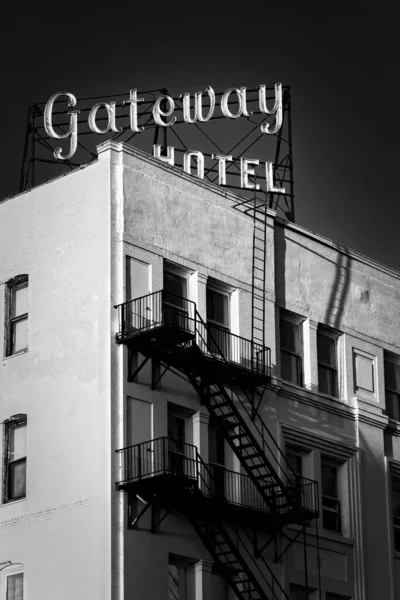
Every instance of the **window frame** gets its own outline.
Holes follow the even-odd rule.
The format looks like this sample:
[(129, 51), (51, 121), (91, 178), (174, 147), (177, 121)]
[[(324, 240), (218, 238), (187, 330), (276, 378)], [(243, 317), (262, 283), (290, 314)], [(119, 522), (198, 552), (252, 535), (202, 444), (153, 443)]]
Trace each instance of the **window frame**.
[[(317, 329), (317, 359), (318, 381), (318, 391), (331, 397), (335, 398), (339, 398), (339, 335), (332, 330), (323, 325), (319, 325)], [(320, 360), (318, 350), (318, 336), (320, 335), (329, 338), (334, 341), (335, 345), (335, 357), (336, 365), (334, 368), (333, 366), (323, 362)], [(320, 390), (320, 382), (319, 371), (320, 367), (328, 370), (331, 374), (335, 374), (334, 383), (334, 394), (331, 389), (327, 392)], [(329, 388), (331, 388), (332, 383), (329, 377)]]
[(26, 347), (16, 351), (14, 350), (15, 340), (15, 326), (19, 323), (26, 321), (28, 322), (29, 310), (25, 313), (19, 315), (13, 316), (13, 293), (19, 288), (21, 289), (27, 286), (28, 294), (28, 303), (29, 301), (29, 276), (26, 274), (21, 274), (9, 280), (6, 284), (5, 313), (5, 344), (4, 353), (5, 357), (15, 356), (24, 353), (28, 351), (28, 335), (26, 342)]
[(396, 474), (391, 474), (391, 488), (390, 486), (391, 494), (391, 509), (392, 523), (393, 547), (395, 553), (400, 555), (400, 516), (395, 516), (394, 511), (394, 497), (395, 493), (399, 495), (400, 499), (400, 477)]
[[(321, 506), (321, 512), (322, 526), (323, 530), (343, 536), (343, 528), (342, 505), (341, 475), (340, 470), (342, 468), (343, 464), (334, 457), (323, 453), (320, 454), (320, 472)], [(322, 471), (323, 463), (327, 464), (327, 465), (336, 469), (336, 478), (337, 498), (323, 493), (323, 482)], [(337, 515), (338, 528), (334, 529), (325, 527), (324, 520), (324, 512)], [(324, 498), (336, 503), (337, 507), (335, 509), (329, 506), (324, 506)]]
[[(7, 504), (25, 499), (26, 497), (26, 485), (27, 479), (26, 477), (27, 451), (25, 456), (15, 460), (10, 460), (10, 452), (11, 434), (15, 432), (15, 430), (22, 427), (26, 427), (26, 440), (27, 438), (27, 414), (17, 414), (4, 421), (3, 440), (3, 457), (2, 494), (2, 504)], [(9, 483), (10, 481), (10, 468), (17, 463), (21, 463), (25, 462), (25, 471), (24, 494), (16, 497), (10, 497)]]
[(19, 566), (17, 569), (11, 570), (11, 569), (4, 573), (4, 596), (5, 600), (9, 600), (8, 595), (8, 581), (9, 577), (10, 577), (18, 575), (22, 575), (22, 600), (24, 599), (25, 591), (25, 581), (24, 572)]
[[(384, 351), (384, 374), (385, 396), (385, 410), (387, 415), (393, 420), (400, 421), (400, 387), (396, 389), (389, 388), (387, 384), (386, 366), (388, 362), (398, 367), (400, 372), (400, 356)], [(397, 401), (396, 405), (393, 410), (389, 410), (388, 393), (393, 395), (397, 397)]]
[[(219, 287), (218, 284), (210, 283), (207, 282), (206, 289), (206, 316), (207, 324), (221, 328), (229, 332), (231, 331), (231, 293), (222, 287)], [(208, 302), (207, 295), (208, 291), (210, 291), (221, 295), (222, 296), (227, 298), (227, 319), (228, 323), (226, 324), (221, 323), (213, 319), (209, 318), (208, 311)]]
[[(279, 345), (280, 367), (280, 374), (283, 381), (296, 385), (300, 387), (304, 387), (304, 351), (303, 326), (304, 318), (285, 309), (279, 309)], [(299, 352), (297, 353), (282, 347), (281, 324), (283, 320), (293, 325), (298, 327), (299, 333)], [(297, 359), (296, 364), (296, 382), (292, 379), (284, 379), (282, 372), (282, 353)]]

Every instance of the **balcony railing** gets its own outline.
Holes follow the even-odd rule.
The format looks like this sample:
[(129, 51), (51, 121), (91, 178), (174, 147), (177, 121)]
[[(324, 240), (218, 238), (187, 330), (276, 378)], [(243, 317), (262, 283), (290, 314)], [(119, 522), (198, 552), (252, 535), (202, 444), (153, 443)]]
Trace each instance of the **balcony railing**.
[(270, 376), (271, 353), (269, 348), (232, 333), (228, 330), (215, 324), (206, 325), (198, 313), (194, 302), (162, 290), (130, 301), (117, 306), (119, 327), (116, 339), (121, 342), (148, 332), (163, 328), (179, 331), (194, 341), (205, 355), (262, 376)]
[[(116, 484), (120, 487), (146, 480), (162, 475), (167, 475), (183, 481), (187, 488), (193, 491), (193, 483), (195, 489), (200, 490), (204, 496), (250, 509), (261, 511), (270, 512), (270, 509), (252, 481), (247, 475), (233, 471), (219, 465), (204, 463), (195, 446), (181, 441), (166, 437), (161, 437), (118, 450), (121, 458), (121, 469), (122, 479)], [(297, 477), (295, 482), (287, 482), (288, 498), (279, 492), (279, 488), (273, 486), (266, 492), (279, 513), (284, 514), (293, 509), (317, 512), (318, 503), (317, 482), (301, 477)]]

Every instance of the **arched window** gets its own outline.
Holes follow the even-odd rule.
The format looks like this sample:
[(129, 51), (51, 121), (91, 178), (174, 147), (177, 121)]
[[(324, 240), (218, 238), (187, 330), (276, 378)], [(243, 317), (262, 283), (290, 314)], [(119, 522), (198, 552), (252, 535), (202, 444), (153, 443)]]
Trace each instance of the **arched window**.
[(22, 499), (26, 497), (26, 473), (27, 451), (27, 414), (18, 414), (11, 417), (4, 422), (4, 434), (3, 489), (3, 502), (6, 503)]
[(20, 563), (17, 564), (10, 561), (5, 561), (4, 563), (0, 563), (1, 597), (7, 600), (23, 600), (24, 596), (24, 580), (23, 565)]
[(6, 341), (5, 355), (9, 356), (28, 350), (28, 275), (24, 274), (15, 277), (7, 282), (6, 287), (6, 300), (5, 304), (6, 312), (6, 330), (5, 343)]

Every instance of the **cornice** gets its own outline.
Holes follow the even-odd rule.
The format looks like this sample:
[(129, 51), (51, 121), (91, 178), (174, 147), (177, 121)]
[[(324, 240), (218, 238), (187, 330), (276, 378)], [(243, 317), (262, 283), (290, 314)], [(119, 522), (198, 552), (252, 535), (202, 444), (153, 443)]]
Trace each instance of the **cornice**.
[(287, 387), (287, 384), (281, 384), (275, 383), (269, 386), (280, 395), (289, 399), (320, 410), (326, 412), (354, 421), (357, 419), (354, 408), (339, 401), (338, 401), (320, 396), (315, 393), (310, 391), (305, 388), (302, 388), (297, 392)]
[(358, 446), (352, 446), (341, 441), (336, 438), (332, 438), (322, 435), (317, 435), (309, 430), (297, 428), (291, 425), (281, 423), (281, 427), (284, 438), (287, 442), (311, 449), (317, 448), (326, 453), (332, 455), (344, 460), (347, 460), (356, 454), (358, 450)]

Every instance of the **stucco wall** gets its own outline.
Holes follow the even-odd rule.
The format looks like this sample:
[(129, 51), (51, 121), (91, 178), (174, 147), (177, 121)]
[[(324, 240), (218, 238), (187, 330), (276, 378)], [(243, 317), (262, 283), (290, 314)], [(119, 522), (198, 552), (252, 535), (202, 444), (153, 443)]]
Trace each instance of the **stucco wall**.
[[(5, 282), (17, 274), (29, 274), (29, 347), (27, 352), (6, 358), (0, 348), (0, 422), (17, 413), (27, 413), (27, 492), (25, 500), (0, 505), (0, 560), (23, 563), (26, 588), (24, 598), (51, 600), (109, 598), (109, 533), (110, 445), (109, 435), (110, 359), (110, 263), (109, 169), (98, 163), (16, 197), (0, 203), (0, 315), (4, 315)], [(3, 340), (4, 319), (0, 317), (0, 340)]]

